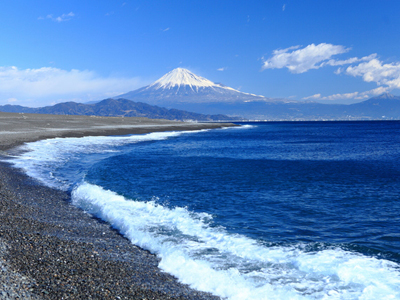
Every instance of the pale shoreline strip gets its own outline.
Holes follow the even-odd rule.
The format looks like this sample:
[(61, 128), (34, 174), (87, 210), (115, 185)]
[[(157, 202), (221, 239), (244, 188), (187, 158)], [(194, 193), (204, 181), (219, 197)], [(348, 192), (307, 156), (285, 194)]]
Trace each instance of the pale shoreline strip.
[[(180, 283), (172, 276), (161, 271), (158, 267), (158, 258), (148, 252), (133, 245), (107, 224), (99, 221), (68, 203), (69, 197), (68, 193), (44, 187), (3, 161), (0, 165), (0, 247), (0, 299), (145, 299), (219, 299), (209, 294), (196, 291)], [(0, 113), (0, 149), (3, 156), (12, 148), (27, 142), (56, 137), (79, 137), (86, 136), (139, 134), (157, 131), (195, 130), (235, 126), (231, 124), (205, 123), (186, 123), (163, 120), (152, 120), (144, 118), (117, 118)]]

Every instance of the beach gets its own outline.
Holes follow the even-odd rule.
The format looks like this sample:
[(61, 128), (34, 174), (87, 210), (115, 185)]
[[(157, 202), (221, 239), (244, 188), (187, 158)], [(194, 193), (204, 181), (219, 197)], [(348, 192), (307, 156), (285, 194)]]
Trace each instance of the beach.
[[(95, 218), (70, 204), (70, 193), (45, 187), (15, 168), (11, 167), (7, 162), (1, 162), (0, 170), (0, 299), (219, 299), (209, 294), (196, 291), (185, 285), (178, 282), (176, 278), (158, 269), (158, 257), (134, 245), (106, 223)], [(78, 116), (65, 116), (0, 113), (0, 153), (5, 159), (18, 145), (47, 138), (137, 134), (159, 131), (192, 130), (219, 128), (233, 124), (203, 123), (187, 123), (164, 120), (152, 120), (145, 118), (117, 118)]]

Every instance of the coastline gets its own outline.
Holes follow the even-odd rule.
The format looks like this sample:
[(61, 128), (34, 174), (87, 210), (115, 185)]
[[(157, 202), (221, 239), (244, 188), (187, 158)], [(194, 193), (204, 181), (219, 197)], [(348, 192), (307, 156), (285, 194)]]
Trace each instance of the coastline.
[(8, 113), (0, 112), (0, 151), (9, 150), (26, 142), (32, 142), (43, 139), (61, 137), (59, 138), (70, 137), (97, 136), (116, 135), (141, 134), (153, 132), (213, 129), (225, 127), (238, 126), (230, 123), (207, 123), (185, 122), (165, 120), (160, 119), (113, 117), (87, 116), (63, 115), (46, 115), (36, 114)]
[[(0, 162), (0, 282), (1, 286), (0, 299), (158, 299), (220, 299), (210, 294), (196, 291), (185, 285), (178, 282), (176, 278), (158, 269), (158, 257), (134, 245), (107, 224), (92, 217), (69, 203), (70, 195), (66, 192), (45, 187), (5, 162)], [(18, 114), (0, 113), (0, 154), (6, 155), (7, 151), (26, 142), (55, 137), (77, 137), (93, 135), (114, 135), (137, 134), (158, 131), (195, 130), (227, 127), (233, 124), (197, 123), (186, 123), (163, 120), (152, 120), (144, 118), (115, 118)]]

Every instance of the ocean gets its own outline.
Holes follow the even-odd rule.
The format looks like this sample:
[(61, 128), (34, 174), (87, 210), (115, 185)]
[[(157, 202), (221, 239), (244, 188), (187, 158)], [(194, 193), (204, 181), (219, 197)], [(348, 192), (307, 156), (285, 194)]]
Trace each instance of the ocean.
[(161, 259), (159, 267), (195, 289), (209, 292), (227, 299), (400, 299), (400, 121), (353, 121), (349, 122), (278, 122), (240, 123), (241, 127), (185, 132), (159, 132), (140, 135), (52, 139), (29, 143), (21, 147), (12, 160), (13, 164), (46, 185), (71, 192), (71, 203), (107, 222), (135, 244), (154, 253)]

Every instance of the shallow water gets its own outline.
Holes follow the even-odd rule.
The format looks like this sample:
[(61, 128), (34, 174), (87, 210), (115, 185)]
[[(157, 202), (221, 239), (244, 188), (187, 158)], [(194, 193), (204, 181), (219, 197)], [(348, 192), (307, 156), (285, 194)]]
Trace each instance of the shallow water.
[(400, 299), (400, 206), (399, 202), (400, 182), (400, 122), (278, 122), (247, 125), (240, 128), (194, 132), (171, 132), (119, 137), (94, 137), (46, 140), (28, 144), (25, 152), (14, 160), (15, 164), (50, 186), (71, 191), (73, 204), (105, 220), (136, 244), (155, 253), (161, 258), (160, 267), (195, 288), (231, 299)]

